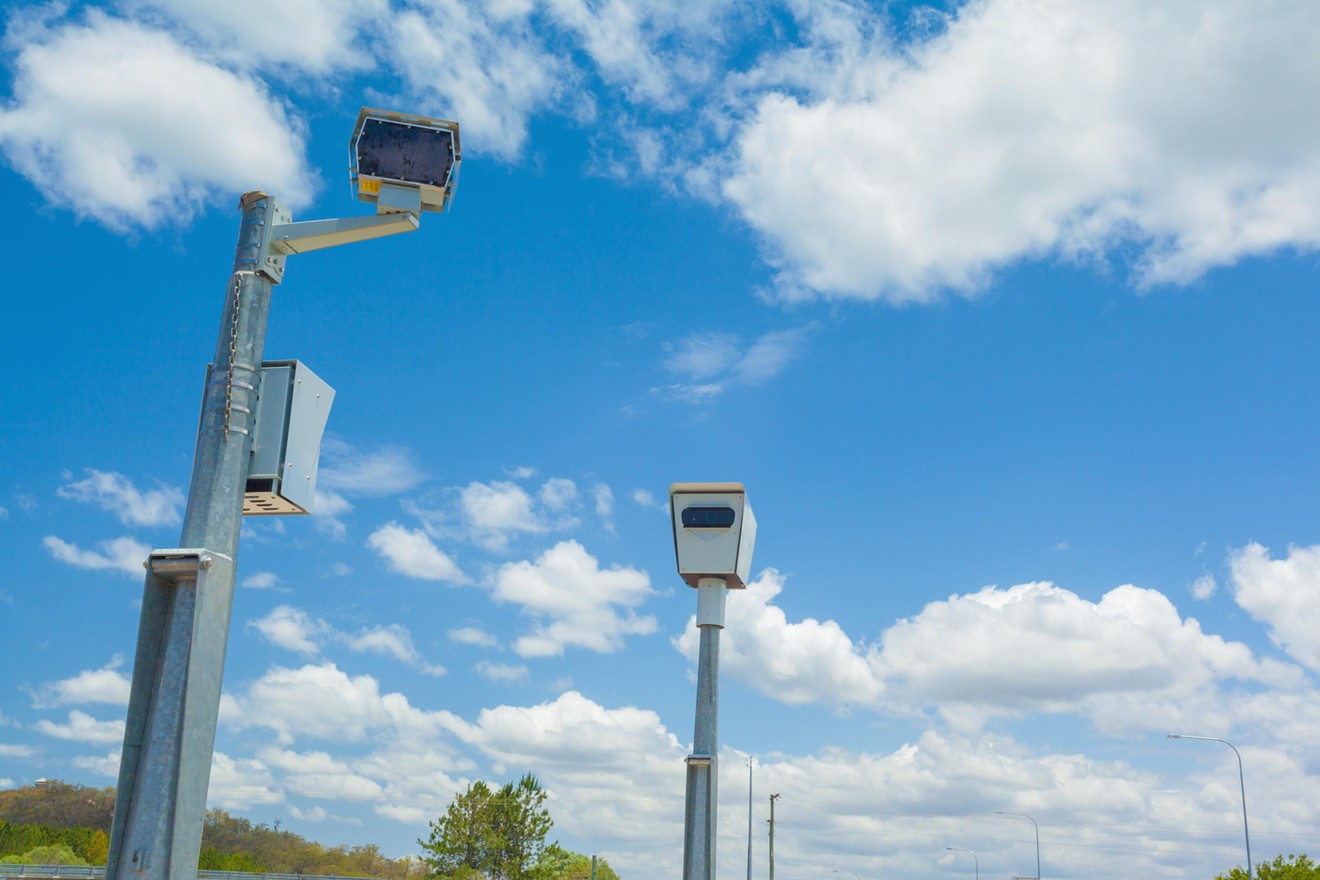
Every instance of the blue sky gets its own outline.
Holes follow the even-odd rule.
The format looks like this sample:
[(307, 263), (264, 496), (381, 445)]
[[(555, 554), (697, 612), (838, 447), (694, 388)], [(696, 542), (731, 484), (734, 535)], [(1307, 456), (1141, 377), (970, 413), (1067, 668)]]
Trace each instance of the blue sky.
[(810, 0), (752, 6), (715, 0), (289, 0), (129, 0), (6, 7), (0, 147), (10, 333), (0, 355), (7, 454), (0, 465), (0, 786), (46, 777), (111, 785), (119, 753), (146, 552), (176, 546), (205, 366), (214, 348), (242, 192), (261, 187), (307, 219), (368, 213), (346, 186), (346, 142), (360, 105), (383, 106), (459, 120), (465, 155), (454, 209), (405, 236), (292, 258), (273, 302), (266, 357), (300, 359), (336, 389), (314, 516), (245, 522), (210, 803), (332, 844), (374, 842), (400, 856), (469, 781), (540, 774), (563, 845), (606, 856), (626, 880), (674, 876), (680, 869), (684, 767), (694, 721), (695, 597), (676, 576), (664, 500), (671, 481), (745, 482), (760, 525), (752, 586), (730, 597), (723, 643), (720, 874), (746, 872), (746, 760), (755, 758), (755, 872), (765, 871), (767, 795), (777, 791), (776, 871), (783, 878), (964, 876), (969, 847), (987, 877), (1031, 874), (1036, 852), (1027, 813), (1039, 821), (1044, 876), (1206, 878), (1243, 860), (1235, 758), (1223, 745), (1165, 740), (1168, 732), (1224, 737), (1242, 750), (1255, 857), (1320, 849), (1320, 569), (1317, 246), (1320, 241), (1320, 8), (1290, 2), (1013, 0), (931, 5)]

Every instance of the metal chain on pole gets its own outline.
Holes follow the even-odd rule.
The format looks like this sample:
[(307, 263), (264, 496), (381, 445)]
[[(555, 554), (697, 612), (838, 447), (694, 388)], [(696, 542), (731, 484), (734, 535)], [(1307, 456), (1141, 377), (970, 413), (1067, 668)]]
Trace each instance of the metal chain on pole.
[(231, 420), (234, 369), (239, 329), (240, 301), (242, 285), (242, 274), (254, 274), (250, 272), (236, 272), (231, 276), (233, 284), (233, 301), (231, 307), (231, 317), (228, 350), (228, 362), (225, 368), (226, 376), (224, 419), (224, 427), (223, 438), (226, 443), (229, 437)]

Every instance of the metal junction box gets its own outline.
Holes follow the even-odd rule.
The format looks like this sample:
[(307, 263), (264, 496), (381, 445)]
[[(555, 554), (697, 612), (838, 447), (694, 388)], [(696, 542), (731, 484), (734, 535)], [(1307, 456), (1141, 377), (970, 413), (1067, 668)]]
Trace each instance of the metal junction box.
[(321, 441), (335, 392), (301, 362), (294, 361), (268, 361), (263, 363), (253, 436), (252, 454), (244, 499), (243, 515), (279, 515), (310, 514), (313, 509)]

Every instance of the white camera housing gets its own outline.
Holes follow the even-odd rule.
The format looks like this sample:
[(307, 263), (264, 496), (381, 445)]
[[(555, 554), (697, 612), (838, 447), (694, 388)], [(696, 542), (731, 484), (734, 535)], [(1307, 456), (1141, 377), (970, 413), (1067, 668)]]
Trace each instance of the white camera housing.
[(729, 589), (744, 589), (750, 577), (751, 562), (756, 533), (756, 522), (743, 485), (739, 483), (673, 483), (670, 489), (670, 505), (678, 572), (689, 586), (697, 588), (702, 578), (717, 578), (723, 580)]

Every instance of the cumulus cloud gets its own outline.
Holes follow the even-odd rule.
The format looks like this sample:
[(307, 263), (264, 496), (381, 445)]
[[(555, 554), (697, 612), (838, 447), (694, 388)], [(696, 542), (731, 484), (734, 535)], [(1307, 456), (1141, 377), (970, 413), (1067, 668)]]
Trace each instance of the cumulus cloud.
[(482, 660), (473, 667), (477, 673), (493, 682), (501, 684), (508, 684), (525, 682), (529, 677), (529, 670), (525, 665), (517, 664), (500, 664)]
[(120, 706), (128, 706), (131, 684), (130, 678), (119, 671), (123, 664), (123, 657), (116, 655), (106, 666), (95, 670), (85, 670), (70, 678), (48, 683), (32, 692), (33, 708), (49, 708), (72, 704), (101, 703)]
[(441, 503), (431, 508), (418, 503), (405, 503), (405, 509), (419, 517), (430, 535), (471, 542), (491, 552), (500, 553), (507, 551), (511, 542), (520, 536), (537, 535), (576, 528), (580, 522), (577, 512), (582, 506), (581, 492), (573, 480), (561, 477), (547, 478), (535, 492), (507, 479), (487, 482), (474, 481), (462, 487), (449, 487), (441, 493)]
[(112, 779), (117, 778), (121, 754), (119, 750), (113, 750), (103, 755), (85, 756), (76, 756), (71, 759), (72, 765), (104, 777)]
[(570, 645), (610, 654), (622, 647), (626, 636), (651, 634), (658, 628), (654, 616), (638, 616), (633, 609), (652, 594), (648, 575), (640, 570), (616, 566), (602, 570), (597, 560), (575, 541), (563, 541), (541, 554), (535, 562), (523, 561), (503, 565), (494, 576), (493, 593), (498, 601), (516, 603), (524, 614), (535, 618), (534, 629), (514, 642), (514, 650), (523, 657), (558, 656)]
[(468, 583), (468, 578), (451, 558), (436, 546), (422, 530), (411, 530), (391, 521), (378, 529), (369, 536), (367, 545), (386, 561), (392, 570), (413, 578), (442, 581), (453, 583)]
[[(1295, 693), (1305, 682), (1298, 668), (1255, 656), (1246, 645), (1203, 632), (1197, 620), (1182, 617), (1162, 593), (1129, 585), (1114, 588), (1095, 603), (1049, 583), (1030, 583), (1003, 589), (991, 587), (926, 605), (917, 616), (897, 621), (873, 644), (854, 643), (835, 621), (792, 621), (771, 601), (783, 588), (786, 579), (769, 569), (727, 604), (729, 625), (722, 638), (721, 666), (767, 695), (787, 703), (819, 702), (840, 707), (869, 706), (912, 716), (934, 711), (958, 729), (976, 730), (989, 718), (1032, 713), (1080, 713), (1104, 733), (1117, 734), (1168, 727), (1213, 717), (1222, 696), (1220, 687), (1264, 685)], [(698, 635), (694, 617), (674, 645), (695, 661)]]
[(519, 11), (514, 4), (472, 4), (431, 0), (398, 11), (386, 19), (384, 38), (402, 79), (421, 105), (439, 115), (462, 120), (465, 143), (481, 151), (511, 160), (522, 152), (527, 136), (528, 118), (534, 113), (556, 106), (573, 74), (571, 64), (548, 48), (534, 30), (528, 6)]
[(163, 485), (156, 489), (141, 491), (124, 475), (114, 472), (104, 472), (88, 468), (86, 478), (61, 486), (57, 491), (60, 496), (99, 507), (115, 514), (122, 523), (129, 526), (163, 526), (176, 525), (181, 522), (180, 509), (186, 501), (183, 491), (177, 487)]
[(270, 188), (294, 209), (309, 202), (314, 187), (305, 163), (302, 124), (255, 79), (202, 58), (167, 32), (90, 9), (80, 23), (26, 20), (20, 34), (11, 98), (0, 112), (0, 147), (12, 166), (42, 192), (48, 201), (117, 230), (151, 228), (187, 220), (205, 206), (260, 185)]
[(1279, 648), (1312, 671), (1320, 672), (1320, 546), (1290, 548), (1286, 557), (1274, 560), (1266, 547), (1253, 543), (1230, 555), (1235, 601), (1255, 619), (1268, 627), (1270, 638)]
[(328, 643), (342, 645), (357, 653), (375, 653), (393, 658), (427, 675), (440, 676), (446, 673), (445, 667), (425, 661), (415, 647), (408, 629), (398, 624), (368, 626), (352, 633), (339, 630), (324, 620), (315, 618), (303, 610), (282, 604), (263, 617), (247, 621), (247, 628), (257, 633), (276, 646), (309, 656), (319, 654)]
[(264, 617), (247, 621), (247, 627), (255, 631), (271, 643), (283, 649), (314, 656), (320, 650), (317, 639), (329, 633), (331, 628), (323, 621), (313, 619), (305, 611), (282, 604)]
[(693, 403), (705, 403), (721, 395), (731, 386), (760, 384), (778, 375), (793, 360), (801, 354), (810, 332), (809, 326), (766, 333), (744, 347), (740, 339), (730, 334), (698, 333), (668, 344), (664, 368), (686, 381), (651, 388), (651, 392), (667, 399)]
[(93, 743), (122, 743), (124, 735), (125, 723), (122, 719), (99, 721), (81, 710), (72, 710), (68, 715), (68, 721), (62, 724), (43, 719), (36, 722), (35, 729), (48, 736), (68, 740)]
[(398, 624), (370, 626), (352, 634), (344, 633), (337, 638), (355, 652), (376, 653), (391, 657), (429, 676), (443, 676), (446, 672), (445, 667), (424, 661), (415, 647), (408, 629)]
[[(836, 621), (809, 619), (790, 623), (785, 612), (771, 602), (783, 589), (786, 579), (773, 569), (766, 569), (743, 591), (732, 595), (726, 606), (727, 627), (721, 635), (721, 667), (749, 683), (766, 695), (790, 704), (818, 702), (839, 705), (876, 705), (885, 691), (885, 684), (876, 667), (876, 649), (868, 651), (856, 645)], [(696, 661), (700, 635), (693, 614), (683, 634), (675, 640), (675, 646), (691, 660)]]
[(279, 583), (279, 578), (274, 572), (257, 572), (243, 579), (242, 586), (246, 588), (257, 589), (271, 589), (277, 587)]
[(1320, 102), (1320, 61), (1304, 37), (1320, 30), (1320, 12), (1308, 4), (1184, 1), (1162, 5), (1156, 15), (1143, 0), (987, 0), (962, 5), (939, 35), (897, 50), (883, 41), (850, 40), (858, 51), (832, 54), (837, 67), (798, 89), (765, 89), (735, 140), (735, 159), (723, 193), (767, 243), (767, 256), (780, 268), (779, 293), (790, 298), (811, 293), (905, 302), (930, 300), (944, 290), (974, 293), (1005, 265), (1027, 258), (1093, 259), (1123, 249), (1138, 252), (1133, 280), (1141, 286), (1192, 281), (1211, 268), (1288, 247), (1312, 250), (1320, 240), (1320, 122), (1295, 108)]
[[(368, 675), (351, 676), (329, 662), (292, 669), (276, 666), (238, 692), (227, 694), (221, 705), (221, 723), (232, 729), (270, 729), (280, 747), (261, 749), (257, 759), (276, 774), (277, 786), (312, 796), (375, 801), (375, 813), (411, 823), (415, 811), (432, 818), (443, 811), (453, 793), (463, 789), (459, 774), (472, 764), (454, 750), (451, 729), (460, 721), (448, 712), (423, 710), (411, 704), (403, 694), (383, 692), (377, 680)], [(295, 748), (295, 744), (315, 740), (317, 748)]]
[(260, 760), (246, 758), (235, 758), (218, 751), (213, 754), (208, 794), (208, 806), (229, 810), (245, 810), (257, 805), (282, 803), (285, 799), (283, 791), (273, 787), (273, 774)]
[(456, 643), (484, 647), (494, 647), (498, 645), (498, 639), (491, 634), (479, 628), (473, 627), (463, 627), (450, 630), (448, 634), (450, 639)]
[[(129, 0), (128, 7), (163, 13), (207, 42), (226, 56), (251, 65), (267, 65), (273, 72), (293, 66), (314, 74), (326, 74), (373, 66), (372, 57), (359, 44), (364, 37), (363, 31), (374, 21), (384, 20), (389, 15), (389, 4), (384, 0), (294, 0), (273, 5), (256, 0)], [(253, 20), (263, 21), (263, 27), (251, 27)], [(289, 39), (288, 34), (297, 32), (298, 39)]]
[(55, 536), (48, 536), (43, 539), (43, 545), (52, 556), (59, 561), (80, 568), (94, 570), (112, 570), (137, 578), (143, 578), (145, 574), (144, 564), (152, 549), (128, 536), (99, 542), (100, 552), (80, 548)]

